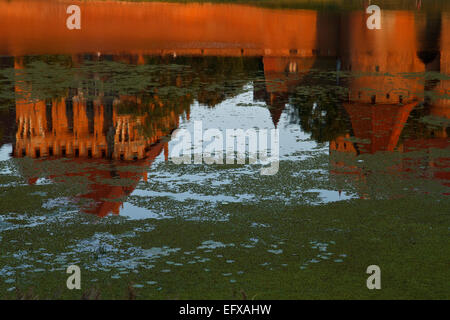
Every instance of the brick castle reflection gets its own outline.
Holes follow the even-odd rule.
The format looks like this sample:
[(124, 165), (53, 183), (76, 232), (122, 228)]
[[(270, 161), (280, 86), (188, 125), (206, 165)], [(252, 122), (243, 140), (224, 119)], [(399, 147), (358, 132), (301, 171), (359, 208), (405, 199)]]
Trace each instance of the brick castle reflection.
[[(85, 98), (82, 90), (70, 90), (68, 97), (51, 99), (44, 101), (31, 101), (29, 90), (22, 87), (31, 85), (16, 83), (16, 93), (26, 92), (16, 102), (16, 122), (17, 130), (12, 152), (15, 157), (27, 157), (49, 161), (61, 158), (71, 159), (67, 166), (82, 164), (81, 171), (68, 170), (62, 177), (50, 174), (48, 178), (64, 181), (77, 176), (87, 177), (89, 181), (87, 185), (88, 192), (80, 194), (80, 198), (92, 200), (83, 206), (83, 211), (101, 216), (105, 216), (110, 213), (118, 214), (122, 202), (117, 200), (125, 198), (133, 191), (140, 180), (147, 177), (147, 171), (156, 157), (164, 151), (166, 162), (168, 155), (168, 143), (166, 137), (179, 126), (180, 116), (189, 117), (189, 108), (172, 108), (163, 104), (156, 95), (153, 103), (143, 103), (139, 97), (132, 96)], [(118, 109), (124, 104), (136, 109), (141, 109), (143, 115), (121, 114)], [(128, 182), (120, 185), (107, 183), (111, 179), (121, 179)], [(15, 58), (15, 70), (23, 68), (21, 58)], [(31, 174), (27, 179), (30, 184), (35, 184), (38, 178)], [(39, 161), (35, 161), (35, 173), (39, 171)], [(154, 115), (155, 109), (161, 109), (156, 118)], [(131, 163), (133, 167), (130, 171), (125, 168)], [(187, 96), (181, 98), (191, 99)]]
[[(330, 142), (331, 159), (340, 153), (346, 153), (354, 156), (384, 152), (394, 152), (405, 153), (419, 151), (422, 155), (413, 160), (404, 155), (402, 162), (389, 170), (404, 172), (419, 172), (422, 178), (441, 180), (445, 186), (450, 186), (450, 175), (447, 169), (450, 159), (433, 150), (448, 150), (450, 145), (449, 130), (450, 109), (448, 96), (449, 88), (449, 80), (442, 80), (435, 82), (424, 80), (419, 81), (419, 75), (429, 71), (449, 75), (450, 71), (450, 20), (447, 14), (429, 17), (428, 21), (419, 20), (414, 13), (399, 12), (386, 14), (385, 22), (395, 30), (385, 28), (375, 33), (357, 27), (348, 36), (345, 42), (349, 45), (349, 54), (343, 56), (343, 65), (345, 69), (360, 72), (371, 73), (352, 79), (349, 84), (349, 98), (343, 105), (351, 124), (351, 130), (337, 137)], [(352, 174), (356, 180), (366, 179), (372, 170), (354, 166), (349, 166), (341, 161), (332, 161), (333, 173)], [(404, 130), (408, 122), (412, 122), (417, 113), (422, 117), (440, 118), (440, 124), (426, 125), (415, 122), (415, 127), (422, 127), (421, 131)], [(354, 24), (354, 20), (360, 20), (362, 16), (350, 15), (349, 24)], [(392, 74), (402, 74), (392, 78)]]
[[(10, 11), (30, 15), (24, 20), (12, 15), (3, 15), (0, 24), (12, 25), (0, 37), (0, 52), (12, 56), (21, 56), (27, 54), (60, 53), (75, 55), (86, 52), (113, 55), (117, 61), (138, 64), (144, 64), (147, 56), (246, 57), (253, 57), (261, 62), (265, 80), (254, 85), (254, 99), (265, 101), (269, 106), (273, 122), (276, 127), (286, 104), (291, 102), (298, 88), (307, 83), (309, 70), (333, 67), (338, 71), (360, 73), (358, 77), (336, 80), (340, 86), (348, 89), (348, 96), (338, 103), (348, 121), (347, 126), (329, 138), (331, 170), (332, 175), (348, 174), (364, 181), (371, 172), (338, 160), (340, 154), (360, 155), (384, 152), (400, 152), (420, 151), (426, 154), (412, 165), (408, 161), (396, 166), (396, 170), (413, 170), (426, 161), (425, 177), (440, 180), (449, 186), (448, 158), (430, 156), (430, 149), (449, 149), (448, 122), (432, 126), (422, 125), (422, 130), (416, 132), (406, 129), (415, 112), (425, 116), (449, 119), (449, 80), (421, 81), (417, 78), (425, 72), (440, 72), (448, 75), (450, 71), (450, 16), (447, 12), (426, 14), (403, 11), (387, 11), (383, 13), (383, 29), (375, 31), (365, 28), (365, 11), (339, 14), (332, 14), (310, 10), (277, 10), (256, 8), (247, 6), (221, 5), (142, 4), (119, 5), (94, 2), (80, 4), (84, 13), (84, 29), (80, 32), (70, 32), (41, 12), (43, 3), (38, 1), (28, 3), (17, 1), (10, 3), (1, 2), (2, 12)], [(108, 187), (92, 184), (92, 192), (82, 196), (95, 200), (99, 206), (86, 210), (103, 216), (111, 212), (118, 213), (120, 202), (102, 201), (98, 199), (118, 199), (130, 194), (150, 164), (168, 145), (161, 139), (178, 126), (178, 118), (184, 111), (170, 112), (156, 123), (151, 136), (142, 135), (139, 128), (151, 114), (140, 116), (117, 113), (119, 104), (130, 102), (138, 108), (142, 104), (138, 97), (122, 96), (111, 99), (86, 99), (81, 92), (73, 92), (67, 98), (28, 103), (27, 99), (16, 101), (17, 132), (14, 153), (15, 157), (70, 157), (75, 161), (112, 160), (119, 164), (134, 160), (143, 166), (142, 174), (120, 172), (125, 177), (133, 176), (135, 183), (125, 187)], [(303, 122), (315, 122), (316, 113), (311, 112)], [(118, 174), (98, 171), (97, 175), (109, 178)], [(61, 3), (53, 5), (56, 12), (62, 12), (65, 7)], [(315, 130), (325, 131), (329, 128), (317, 124)], [(219, 100), (215, 97), (209, 100), (212, 107)], [(16, 68), (22, 67), (17, 57)], [(35, 25), (43, 26), (35, 32)]]

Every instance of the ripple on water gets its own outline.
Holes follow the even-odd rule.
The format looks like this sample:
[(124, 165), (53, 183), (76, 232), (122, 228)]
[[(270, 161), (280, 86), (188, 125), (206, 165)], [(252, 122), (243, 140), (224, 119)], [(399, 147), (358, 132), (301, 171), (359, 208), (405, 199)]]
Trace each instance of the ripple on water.
[(277, 254), (282, 254), (283, 252), (283, 250), (282, 249), (272, 250), (274, 249), (270, 249), (266, 251), (270, 253), (276, 254), (279, 255)]
[(225, 244), (221, 242), (212, 240), (208, 240), (201, 243), (201, 245), (196, 249), (213, 249), (229, 247), (234, 247), (235, 245), (231, 243), (229, 244)]

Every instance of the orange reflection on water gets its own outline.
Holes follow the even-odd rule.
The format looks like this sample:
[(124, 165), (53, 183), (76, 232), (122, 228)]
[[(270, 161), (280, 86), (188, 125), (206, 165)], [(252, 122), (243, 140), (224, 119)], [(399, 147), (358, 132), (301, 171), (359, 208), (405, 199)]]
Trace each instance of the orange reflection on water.
[[(82, 30), (69, 31), (65, 25), (67, 1), (0, 1), (0, 53), (16, 57), (31, 54), (70, 54), (75, 62), (79, 53), (115, 54), (116, 59), (135, 57), (135, 64), (145, 64), (144, 55), (203, 56), (254, 56), (261, 59), (264, 73), (264, 89), (257, 93), (269, 104), (273, 122), (276, 127), (286, 104), (309, 72), (314, 69), (320, 69), (324, 59), (336, 60), (340, 70), (361, 74), (339, 84), (348, 90), (348, 98), (342, 105), (350, 121), (349, 133), (341, 134), (330, 141), (330, 151), (355, 156), (380, 152), (405, 152), (420, 150), (429, 155), (431, 148), (448, 149), (450, 143), (446, 126), (430, 131), (428, 136), (402, 136), (412, 112), (424, 102), (427, 92), (434, 93), (438, 98), (428, 103), (428, 115), (450, 119), (450, 106), (448, 96), (450, 80), (444, 79), (431, 85), (419, 80), (423, 72), (450, 73), (450, 14), (438, 13), (439, 33), (432, 48), (426, 44), (429, 27), (427, 17), (411, 11), (382, 11), (382, 30), (367, 30), (365, 10), (332, 14), (310, 10), (289, 10), (267, 9), (241, 5), (219, 4), (134, 3), (106, 2), (69, 2), (80, 5), (82, 12)], [(179, 112), (174, 112), (159, 120), (152, 136), (143, 136), (138, 127), (151, 114), (136, 117), (129, 114), (118, 114), (116, 106), (121, 103), (132, 101), (138, 109), (142, 103), (135, 97), (122, 96), (113, 101), (106, 102), (100, 99), (88, 101), (81, 96), (75, 95), (60, 100), (30, 102), (25, 98), (16, 102), (17, 134), (13, 153), (17, 157), (73, 157), (75, 161), (94, 161), (90, 159), (114, 159), (119, 166), (124, 161), (134, 160), (143, 168), (140, 174), (99, 170), (80, 173), (92, 179), (89, 192), (81, 196), (94, 200), (98, 204), (85, 210), (103, 216), (111, 212), (117, 213), (121, 202), (105, 201), (123, 198), (131, 193), (151, 163), (167, 145), (160, 140), (178, 126)], [(429, 160), (430, 173), (424, 174), (430, 178), (442, 180), (449, 185), (448, 158), (437, 157)], [(331, 158), (333, 173), (350, 174), (364, 180), (365, 172)], [(135, 182), (125, 186), (115, 186), (98, 183), (99, 179), (129, 178)], [(402, 171), (414, 170), (418, 165), (405, 161), (396, 169)]]
[[(28, 1), (0, 1), (0, 54), (13, 55), (36, 54), (65, 54), (91, 52), (114, 54), (122, 53), (125, 49), (128, 53), (159, 54), (172, 50), (178, 54), (199, 54), (236, 56), (245, 55), (281, 54), (289, 56), (289, 49), (299, 48), (303, 51), (298, 54), (309, 56), (315, 47), (317, 15), (316, 11), (298, 10), (273, 10), (241, 5), (217, 4), (188, 4), (143, 2), (139, 3), (126, 3), (114, 1), (99, 1), (79, 2), (26, 0)], [(82, 23), (81, 30), (67, 30), (66, 25), (66, 8), (72, 4), (80, 6), (82, 14)]]

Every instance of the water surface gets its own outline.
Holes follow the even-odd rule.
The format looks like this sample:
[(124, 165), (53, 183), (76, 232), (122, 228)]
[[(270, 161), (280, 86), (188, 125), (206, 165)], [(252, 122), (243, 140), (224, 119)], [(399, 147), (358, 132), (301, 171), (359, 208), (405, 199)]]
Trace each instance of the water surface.
[[(45, 298), (80, 298), (84, 291), (94, 289), (104, 298), (127, 298), (131, 289), (142, 299), (215, 298), (295, 299), (318, 298), (449, 298), (449, 262), (450, 128), (450, 14), (444, 2), (432, 1), (418, 5), (415, 0), (396, 5), (388, 1), (382, 11), (382, 30), (367, 30), (364, 3), (356, 1), (347, 6), (338, 1), (312, 6), (301, 1), (277, 9), (247, 4), (87, 1), (79, 3), (83, 16), (81, 31), (66, 29), (66, 1), (0, 1), (0, 298), (34, 297)], [(177, 143), (172, 134), (179, 128), (193, 133), (197, 121), (206, 129), (279, 129), (279, 172), (270, 176), (260, 175), (261, 164), (174, 164), (170, 156)], [(374, 263), (382, 269), (382, 291), (367, 290), (365, 269)], [(66, 268), (73, 263), (82, 268), (82, 291), (68, 291)]]

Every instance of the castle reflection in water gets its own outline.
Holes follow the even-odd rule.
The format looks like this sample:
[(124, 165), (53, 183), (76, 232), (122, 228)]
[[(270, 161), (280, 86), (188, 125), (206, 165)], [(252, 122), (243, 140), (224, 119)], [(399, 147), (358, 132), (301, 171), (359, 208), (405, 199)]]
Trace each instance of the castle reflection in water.
[[(33, 1), (24, 8), (24, 1), (10, 3), (0, 2), (0, 25), (7, 23), (13, 27), (0, 36), (0, 52), (13, 58), (15, 71), (27, 69), (23, 56), (30, 54), (63, 54), (71, 56), (72, 63), (83, 64), (82, 52), (95, 52), (88, 57), (95, 60), (107, 55), (114, 61), (129, 65), (145, 65), (156, 56), (174, 62), (181, 57), (194, 57), (198, 62), (213, 57), (228, 57), (252, 65), (253, 71), (248, 79), (254, 81), (253, 100), (266, 102), (276, 127), (287, 104), (299, 108), (298, 123), (318, 142), (329, 142), (331, 175), (350, 176), (359, 181), (367, 179), (371, 171), (341, 160), (343, 154), (356, 158), (361, 155), (388, 152), (405, 153), (419, 150), (420, 157), (394, 165), (393, 170), (404, 172), (420, 170), (422, 178), (438, 180), (450, 188), (449, 158), (430, 151), (436, 149), (449, 150), (450, 86), (450, 14), (446, 12), (387, 11), (383, 13), (383, 29), (374, 31), (365, 28), (365, 11), (334, 14), (308, 10), (279, 10), (229, 5), (140, 4), (138, 16), (135, 4), (125, 8), (119, 4), (81, 3), (85, 17), (86, 31), (70, 33), (50, 20), (39, 33), (31, 35), (33, 26), (46, 19), (45, 13), (33, 15), (23, 23), (11, 15), (1, 16), (6, 9), (30, 13), (39, 11), (40, 1)], [(42, 162), (65, 157), (76, 163), (94, 163), (85, 170), (65, 174), (84, 176), (90, 180), (87, 191), (79, 197), (94, 201), (82, 210), (102, 216), (119, 212), (122, 199), (131, 193), (157, 156), (164, 152), (166, 161), (168, 156), (168, 135), (179, 126), (180, 116), (189, 119), (190, 105), (196, 100), (213, 107), (234, 94), (223, 94), (220, 89), (213, 93), (203, 91), (196, 94), (189, 89), (184, 94), (161, 99), (154, 93), (149, 100), (137, 95), (106, 94), (100, 91), (91, 96), (79, 88), (68, 88), (66, 96), (32, 102), (28, 92), (33, 92), (33, 83), (16, 82), (14, 86), (17, 96), (15, 103), (15, 135), (13, 143), (13, 157), (30, 157)], [(327, 107), (311, 102), (306, 108), (300, 101), (305, 97), (298, 93), (312, 84), (339, 88), (336, 100)], [(226, 79), (198, 68), (196, 76), (226, 87)], [(110, 170), (97, 164), (112, 164), (125, 167), (130, 163), (142, 170)], [(189, 88), (189, 82), (179, 73), (169, 86)], [(125, 177), (128, 182), (121, 185), (112, 185), (100, 181)], [(331, 79), (313, 77), (322, 71), (336, 71)], [(429, 125), (416, 119), (440, 119), (440, 124)], [(35, 183), (38, 176), (28, 176), (29, 183)], [(440, 74), (445, 76), (430, 79), (429, 74)], [(55, 10), (62, 10), (63, 6), (55, 4)]]

